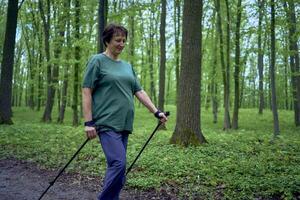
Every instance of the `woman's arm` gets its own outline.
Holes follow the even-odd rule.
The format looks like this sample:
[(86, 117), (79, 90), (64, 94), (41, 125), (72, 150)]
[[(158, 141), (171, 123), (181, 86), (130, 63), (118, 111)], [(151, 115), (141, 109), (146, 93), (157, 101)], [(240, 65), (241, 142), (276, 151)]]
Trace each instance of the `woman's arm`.
[[(92, 117), (92, 89), (90, 88), (83, 88), (82, 91), (82, 97), (83, 109), (83, 113), (85, 121), (86, 122), (90, 122), (93, 120)], [(91, 139), (95, 138), (97, 135), (95, 127), (91, 125), (85, 125), (85, 131), (88, 138)]]
[[(136, 91), (135, 95), (142, 104), (147, 108), (148, 108), (149, 111), (153, 113), (153, 114), (157, 112), (158, 110), (152, 102), (150, 98), (144, 90), (141, 90), (137, 92)], [(163, 112), (159, 113), (159, 115), (161, 122), (166, 122), (167, 120), (167, 118)]]

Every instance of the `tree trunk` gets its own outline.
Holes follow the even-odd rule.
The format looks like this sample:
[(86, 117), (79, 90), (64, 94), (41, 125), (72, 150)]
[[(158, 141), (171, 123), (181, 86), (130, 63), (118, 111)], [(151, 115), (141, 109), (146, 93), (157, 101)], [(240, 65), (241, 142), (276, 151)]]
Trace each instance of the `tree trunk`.
[[(154, 46), (153, 48), (155, 30), (153, 30), (154, 24), (153, 26), (154, 16), (154, 11), (151, 11), (151, 18), (149, 34), (149, 48), (148, 50), (149, 60), (150, 82), (150, 95), (154, 102), (154, 104), (157, 104), (156, 91), (155, 85), (154, 82), (154, 68), (153, 64), (154, 60), (154, 51), (153, 53)], [(153, 0), (152, 0), (152, 4), (153, 2)]]
[[(76, 61), (74, 65), (74, 74), (73, 93), (73, 103), (72, 107), (73, 111), (73, 126), (77, 126), (79, 125), (78, 106), (78, 99), (79, 81), (79, 74), (80, 56), (80, 49), (79, 45), (76, 45), (75, 48), (75, 59)], [(75, 0), (75, 10), (76, 8), (75, 15), (75, 40), (78, 41), (80, 40), (80, 4), (79, 0)]]
[(241, 87), (239, 104), (239, 108), (241, 108), (243, 106), (244, 96), (245, 80), (246, 67), (249, 53), (249, 50), (247, 50), (244, 57), (243, 56), (243, 61), (241, 62), (243, 65), (241, 76)]
[(102, 41), (102, 34), (106, 25), (107, 21), (107, 17), (108, 1), (106, 0), (99, 0), (98, 13), (98, 46), (98, 53), (100, 53), (104, 51), (104, 45)]
[(61, 96), (61, 105), (59, 109), (59, 115), (57, 121), (59, 123), (63, 123), (65, 114), (65, 110), (67, 102), (67, 94), (68, 88), (69, 70), (70, 52), (71, 47), (70, 30), (70, 16), (69, 12), (71, 1), (69, 0), (64, 2), (66, 3), (64, 4), (66, 13), (67, 24), (67, 28), (66, 39), (67, 44), (66, 61), (67, 64), (66, 65), (64, 68), (64, 74), (62, 91)]
[[(24, 35), (24, 40), (27, 52), (27, 62), (29, 74), (28, 75), (28, 82), (27, 80), (29, 87), (29, 94), (28, 103), (27, 101), (29, 107), (33, 110), (35, 105), (34, 100), (34, 79), (35, 75), (34, 62), (33, 60), (35, 59), (34, 52), (36, 51), (35, 48), (34, 42), (33, 43), (32, 42), (33, 46), (31, 46), (30, 42), (30, 37), (28, 32), (28, 28), (24, 26), (22, 22), (21, 22), (23, 37)], [(35, 40), (36, 36), (36, 32), (34, 32), (33, 35), (33, 41), (36, 41)]]
[(230, 113), (230, 23), (231, 25), (230, 18), (229, 5), (228, 0), (225, 0), (226, 8), (227, 21), (226, 32), (227, 30), (226, 39), (226, 44), (227, 42), (226, 49), (226, 62), (227, 60), (226, 66), (225, 73), (226, 71), (226, 76), (224, 88), (224, 102), (225, 106), (224, 115), (224, 122), (223, 129), (226, 130), (231, 128)]
[[(212, 94), (210, 94), (211, 100), (212, 109), (213, 119), (213, 123), (217, 123), (218, 111), (218, 96), (217, 91), (218, 87), (217, 80), (217, 72), (216, 68), (218, 63), (217, 56), (212, 56), (211, 66), (212, 70), (211, 81), (210, 83), (211, 87), (209, 92)], [(212, 40), (217, 41), (218, 39), (218, 35), (216, 31), (215, 30), (215, 19), (216, 13), (214, 10), (213, 14), (213, 18), (212, 22), (213, 26), (212, 28), (213, 32), (212, 36)], [(212, 53), (213, 55), (217, 55), (217, 43), (213, 42), (212, 45)]]
[(259, 81), (259, 114), (261, 114), (263, 113), (264, 105), (264, 99), (263, 82), (263, 78), (264, 80), (263, 73), (263, 67), (264, 69), (263, 59), (264, 55), (263, 52), (261, 39), (262, 35), (262, 25), (264, 6), (264, 0), (260, 0), (258, 1), (259, 11), (259, 17), (258, 36), (258, 59), (257, 63), (258, 63)]
[(275, 4), (274, 0), (271, 0), (271, 56), (270, 75), (271, 83), (272, 107), (273, 116), (274, 124), (274, 136), (280, 135), (279, 134), (279, 123), (277, 109), (276, 91), (275, 74), (275, 58), (276, 60), (275, 53)]
[(178, 110), (180, 114), (177, 115), (175, 130), (170, 141), (171, 143), (186, 146), (207, 142), (201, 131), (201, 108), (200, 104), (201, 100), (201, 68), (202, 28), (202, 0), (198, 1), (190, 0), (184, 0), (183, 19), (183, 30), (182, 43), (181, 64), (178, 101)]
[[(297, 22), (295, 12), (295, 8), (294, 1), (292, 0), (288, 0), (284, 2), (284, 6), (286, 11), (289, 24), (289, 39), (290, 59), (291, 75), (293, 92), (293, 96), (294, 102), (293, 100), (294, 108), (294, 118), (295, 124), (296, 126), (300, 126), (300, 72), (299, 55), (298, 51), (299, 51), (297, 42), (298, 42), (299, 37), (297, 37)], [(287, 7), (287, 3), (288, 1), (288, 5)]]
[[(135, 67), (135, 13), (130, 13), (129, 20), (129, 40), (130, 38), (129, 47), (129, 60), (133, 68)], [(134, 4), (134, 0), (131, 0), (130, 5), (128, 6), (133, 6)]]
[(165, 81), (166, 61), (166, 41), (165, 37), (166, 19), (166, 0), (161, 0), (161, 13), (160, 32), (160, 61), (159, 80), (159, 95), (158, 108), (163, 111), (164, 111), (165, 95)]
[(224, 114), (224, 120), (223, 129), (226, 130), (231, 128), (229, 110), (229, 89), (228, 91), (229, 85), (229, 81), (227, 75), (226, 65), (225, 64), (224, 51), (223, 32), (221, 20), (220, 1), (221, 0), (216, 0), (215, 2), (216, 6), (215, 4), (217, 15), (217, 29), (219, 33), (220, 43), (220, 51), (221, 63), (223, 80), (224, 90), (224, 109), (225, 107)]
[(237, 11), (236, 31), (235, 46), (235, 70), (234, 75), (235, 87), (234, 106), (233, 116), (232, 123), (232, 128), (234, 129), (238, 129), (238, 121), (239, 107), (240, 89), (239, 91), (240, 85), (239, 81), (240, 75), (240, 33), (241, 15), (242, 11), (241, 0), (238, 0)]
[(175, 73), (176, 71), (176, 100), (178, 95), (179, 89), (179, 77), (180, 65), (179, 61), (180, 51), (179, 46), (180, 28), (180, 9), (181, 11), (180, 1), (178, 0), (174, 0), (174, 29), (175, 35), (174, 33), (175, 43), (175, 56), (176, 60), (175, 62), (176, 68)]
[(54, 102), (54, 87), (52, 83), (52, 66), (50, 62), (50, 32), (50, 0), (47, 0), (47, 16), (45, 16), (44, 8), (42, 0), (39, 0), (39, 7), (44, 29), (44, 39), (45, 51), (47, 63), (47, 93), (46, 104), (42, 119), (42, 121), (46, 122), (50, 122), (51, 120), (51, 115)]
[(5, 36), (3, 48), (3, 56), (1, 64), (1, 69), (0, 92), (0, 124), (13, 124), (12, 117), (11, 101), (12, 93), (12, 80), (13, 76), (14, 56), (15, 43), (17, 23), (18, 13), (18, 0), (9, 0), (7, 10), (7, 18)]
[[(211, 85), (212, 85), (211, 89), (212, 107), (213, 119), (213, 123), (217, 123), (218, 115), (218, 96), (217, 91), (218, 87), (216, 79), (217, 77), (216, 67), (217, 65), (217, 57), (215, 56), (213, 58), (212, 70), (212, 74)], [(215, 42), (213, 45), (213, 49), (214, 55), (218, 55), (217, 54), (217, 45)], [(215, 35), (215, 39), (217, 42), (217, 32)]]
[[(288, 80), (289, 75), (288, 66), (289, 65), (288, 62), (288, 55), (286, 54), (283, 55), (284, 71), (284, 97), (285, 95), (284, 109), (289, 110), (289, 91), (288, 93), (289, 89)], [(289, 38), (285, 37), (284, 44), (283, 43), (285, 50), (285, 52), (288, 52), (288, 39)]]

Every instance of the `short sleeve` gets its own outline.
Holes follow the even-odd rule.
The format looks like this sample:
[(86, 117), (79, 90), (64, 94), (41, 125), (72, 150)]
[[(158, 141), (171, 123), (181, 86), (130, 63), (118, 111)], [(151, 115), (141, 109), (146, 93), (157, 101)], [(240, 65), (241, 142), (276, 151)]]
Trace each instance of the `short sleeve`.
[(137, 92), (142, 90), (142, 88), (139, 81), (133, 68), (132, 69), (134, 77), (134, 80), (133, 93), (134, 94)]
[(90, 88), (94, 89), (96, 86), (97, 80), (100, 74), (100, 69), (99, 71), (100, 65), (99, 60), (97, 59), (95, 55), (91, 57), (87, 63), (85, 72), (83, 78), (82, 88)]

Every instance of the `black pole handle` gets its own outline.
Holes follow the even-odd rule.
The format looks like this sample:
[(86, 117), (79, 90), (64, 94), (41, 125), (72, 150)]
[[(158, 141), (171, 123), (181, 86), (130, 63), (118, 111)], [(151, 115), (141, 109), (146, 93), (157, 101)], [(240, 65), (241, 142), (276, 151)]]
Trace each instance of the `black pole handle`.
[[(136, 157), (135, 159), (127, 170), (126, 175), (130, 172), (133, 166), (140, 156), (144, 150), (147, 145), (150, 141), (154, 135), (155, 133), (158, 129), (162, 123), (162, 122), (159, 121), (159, 122), (149, 138), (148, 139), (139, 153)], [(170, 112), (168, 111), (164, 113), (166, 114), (164, 115), (169, 116), (170, 114)]]
[(90, 139), (88, 137), (86, 140), (76, 152), (66, 165), (63, 167), (53, 181), (49, 182), (49, 186), (47, 188), (42, 194), (39, 198), (39, 200), (43, 199), (42, 198), (53, 185), (55, 183), (58, 178), (64, 171), (72, 161), (77, 155), (80, 151), (86, 144)]

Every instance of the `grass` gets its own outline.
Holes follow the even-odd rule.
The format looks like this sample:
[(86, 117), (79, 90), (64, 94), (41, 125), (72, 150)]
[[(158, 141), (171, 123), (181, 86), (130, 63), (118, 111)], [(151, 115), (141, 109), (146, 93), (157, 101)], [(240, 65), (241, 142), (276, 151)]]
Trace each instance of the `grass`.
[[(281, 131), (280, 135), (274, 142), (270, 142), (273, 136), (272, 113), (266, 109), (263, 115), (258, 115), (255, 109), (240, 109), (239, 130), (222, 132), (222, 120), (223, 114), (219, 112), (219, 119), (217, 124), (212, 124), (212, 115), (210, 111), (202, 110), (202, 130), (209, 143), (195, 147), (185, 148), (169, 144), (169, 140), (175, 125), (175, 106), (166, 106), (172, 112), (167, 126), (169, 130), (158, 132), (145, 150), (127, 179), (127, 185), (138, 189), (163, 188), (170, 192), (175, 192), (179, 199), (253, 199), (257, 198), (270, 199), (274, 198), (281, 199), (294, 199), (300, 192), (300, 129), (295, 127), (293, 123), (293, 113), (289, 111), (279, 111), (280, 127)], [(32, 111), (26, 108), (14, 108), (14, 125), (0, 125), (0, 158), (12, 157), (36, 162), (43, 168), (52, 168), (57, 169), (62, 167), (84, 141), (85, 137), (82, 126), (76, 128), (66, 124), (71, 124), (71, 111), (67, 110), (67, 120), (65, 125), (59, 125), (55, 123), (45, 124), (40, 122), (41, 112)], [(105, 168), (105, 158), (97, 139), (89, 142), (72, 164), (68, 167), (67, 171), (75, 171), (84, 174), (104, 176)], [(149, 112), (142, 108), (136, 108), (136, 117), (134, 127), (134, 133), (129, 137), (128, 152), (128, 164), (131, 163), (155, 127), (156, 121)], [(57, 112), (52, 115), (57, 117)]]

